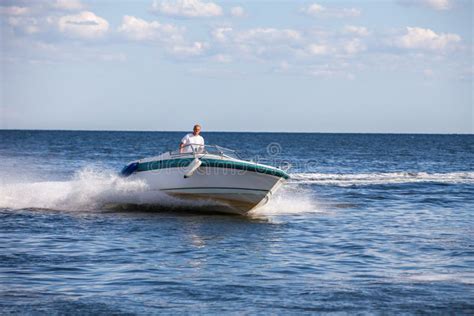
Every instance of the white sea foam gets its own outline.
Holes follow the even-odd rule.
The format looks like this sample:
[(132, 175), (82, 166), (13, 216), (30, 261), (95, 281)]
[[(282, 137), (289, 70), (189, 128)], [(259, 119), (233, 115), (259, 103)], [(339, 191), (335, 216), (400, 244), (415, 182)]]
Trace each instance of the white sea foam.
[(283, 215), (290, 214), (309, 213), (320, 212), (321, 208), (316, 201), (311, 195), (309, 191), (296, 185), (288, 185), (283, 187), (272, 196), (271, 200), (265, 205), (252, 211), (250, 215)]
[(440, 173), (410, 172), (394, 172), (390, 173), (371, 173), (349, 174), (323, 173), (301, 173), (291, 174), (291, 178), (290, 183), (308, 184), (329, 185), (345, 186), (358, 185), (398, 184), (409, 183), (414, 183), (431, 182), (449, 184), (474, 184), (474, 172), (462, 172)]
[(107, 205), (118, 204), (152, 204), (173, 205), (186, 202), (177, 200), (163, 193), (155, 191), (149, 191), (147, 185), (143, 181), (120, 177), (115, 172), (105, 171), (100, 171), (89, 168), (85, 168), (74, 175), (70, 181), (53, 181), (10, 183), (0, 185), (0, 207), (17, 209), (26, 208), (34, 208), (64, 210), (93, 210)]
[(426, 274), (415, 274), (406, 276), (405, 279), (410, 282), (414, 281), (419, 282), (452, 282), (465, 284), (472, 285), (474, 284), (474, 274), (470, 273), (463, 273), (441, 274), (428, 273)]

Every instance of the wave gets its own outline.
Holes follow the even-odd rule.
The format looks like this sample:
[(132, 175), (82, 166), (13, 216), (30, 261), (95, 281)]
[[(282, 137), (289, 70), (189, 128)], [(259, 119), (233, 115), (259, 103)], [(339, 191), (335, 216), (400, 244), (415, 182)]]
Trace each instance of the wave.
[(390, 173), (367, 173), (353, 174), (300, 173), (291, 174), (290, 183), (307, 184), (330, 185), (342, 186), (363, 185), (398, 184), (409, 183), (417, 183), (430, 182), (446, 184), (474, 184), (474, 172), (462, 172), (440, 173), (412, 172), (394, 172)]

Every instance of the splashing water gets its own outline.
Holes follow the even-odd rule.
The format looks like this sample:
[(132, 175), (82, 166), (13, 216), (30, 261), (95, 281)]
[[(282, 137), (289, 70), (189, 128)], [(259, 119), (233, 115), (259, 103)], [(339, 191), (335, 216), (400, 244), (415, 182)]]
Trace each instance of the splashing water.
[[(0, 185), (0, 208), (22, 209), (29, 208), (74, 211), (91, 211), (99, 209), (131, 205), (140, 206), (151, 205), (165, 207), (171, 209), (187, 208), (191, 209), (213, 205), (211, 201), (194, 201), (178, 199), (159, 191), (150, 191), (147, 184), (141, 180), (134, 180), (118, 176), (116, 172), (109, 170), (99, 170), (88, 167), (77, 172), (70, 181), (53, 181), (10, 183)], [(301, 189), (296, 185), (281, 188), (268, 204), (253, 211), (252, 215), (270, 215), (314, 212), (317, 208), (307, 191)]]
[(261, 207), (251, 211), (251, 215), (280, 215), (304, 213), (321, 212), (320, 208), (316, 202), (311, 196), (309, 190), (302, 188), (298, 185), (291, 184), (280, 188), (267, 204)]
[(0, 207), (16, 209), (29, 208), (47, 209), (73, 211), (79, 210), (84, 211), (94, 210), (115, 205), (125, 205), (129, 204), (136, 205), (146, 204), (150, 205), (154, 204), (165, 206), (186, 206), (189, 202), (176, 199), (158, 191), (149, 191), (146, 183), (141, 180), (133, 180), (118, 176), (115, 172), (107, 170), (98, 170), (91, 168), (85, 168), (76, 173), (70, 181), (53, 181), (18, 183), (5, 184), (0, 186)]
[(139, 181), (132, 181), (119, 177), (116, 173), (109, 171), (100, 171), (89, 168), (85, 168), (76, 173), (73, 177), (71, 181), (51, 181), (27, 183), (21, 183), (5, 184), (0, 187), (0, 207), (17, 209), (24, 208), (36, 208), (70, 210), (91, 210), (103, 206), (105, 203), (136, 202), (141, 196), (136, 193), (146, 192), (147, 187), (146, 183)]

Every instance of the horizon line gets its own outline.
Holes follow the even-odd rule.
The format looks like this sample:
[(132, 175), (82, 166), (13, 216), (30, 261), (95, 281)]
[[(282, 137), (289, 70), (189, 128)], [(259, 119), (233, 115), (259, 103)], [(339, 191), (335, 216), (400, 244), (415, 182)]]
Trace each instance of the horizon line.
[[(474, 132), (448, 132), (444, 133), (440, 132), (342, 132), (302, 131), (231, 131), (208, 130), (201, 133), (262, 133), (289, 134), (375, 134), (398, 135), (474, 135)], [(45, 131), (58, 132), (62, 131), (77, 132), (138, 132), (136, 133), (145, 132), (162, 132), (177, 133), (177, 132), (184, 133), (191, 131), (179, 130), (125, 130), (109, 129), (111, 130), (103, 129), (104, 130), (96, 129), (48, 129), (28, 128), (24, 129), (20, 128), (0, 128), (0, 131)]]

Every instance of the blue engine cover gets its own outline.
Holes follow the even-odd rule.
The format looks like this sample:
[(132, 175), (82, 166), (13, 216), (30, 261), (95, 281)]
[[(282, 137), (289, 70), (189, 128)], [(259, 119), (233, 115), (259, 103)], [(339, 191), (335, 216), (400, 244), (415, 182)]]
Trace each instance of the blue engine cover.
[(124, 177), (126, 177), (130, 175), (137, 170), (139, 164), (136, 162), (134, 162), (127, 165), (121, 170), (120, 175)]

